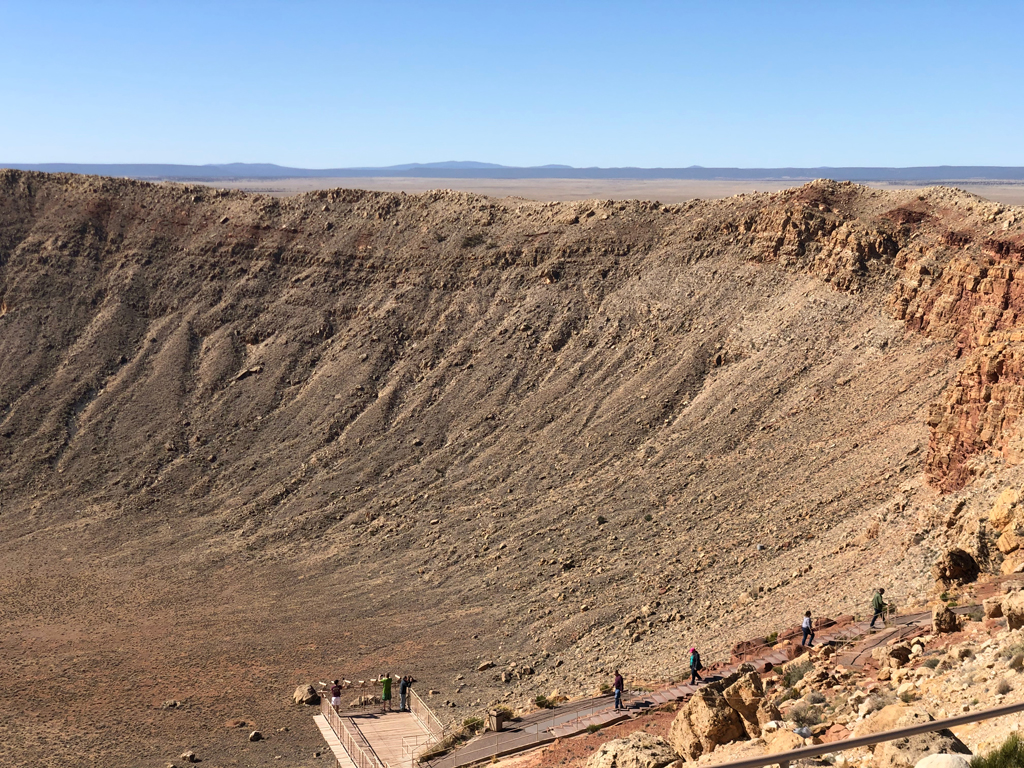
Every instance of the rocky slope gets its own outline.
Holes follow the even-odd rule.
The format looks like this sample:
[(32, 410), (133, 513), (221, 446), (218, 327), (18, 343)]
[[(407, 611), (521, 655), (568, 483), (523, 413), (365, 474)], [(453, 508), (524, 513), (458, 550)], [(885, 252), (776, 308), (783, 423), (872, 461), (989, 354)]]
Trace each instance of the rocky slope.
[[(782, 193), (665, 206), (651, 202), (547, 204), (443, 192), (413, 196), (338, 190), (280, 199), (172, 185), (0, 171), (0, 596), (0, 671), (17, 684), (0, 690), (0, 734), (19, 764), (95, 756), (112, 764), (161, 765), (190, 744), (213, 760), (305, 765), (319, 738), (287, 698), (298, 681), (375, 675), (384, 666), (412, 672), (461, 718), (495, 698), (520, 705), (538, 692), (582, 693), (611, 665), (629, 666), (632, 679), (671, 677), (690, 642), (703, 642), (712, 657), (737, 639), (771, 631), (811, 607), (821, 613), (859, 610), (882, 578), (899, 601), (918, 594), (940, 549), (957, 542), (993, 571), (1004, 563), (987, 512), (1019, 470), (1018, 291), (1022, 213), (949, 189), (889, 192), (823, 181)], [(260, 745), (236, 744), (221, 724), (246, 717), (274, 736)], [(499, 673), (513, 662), (536, 673), (504, 684)], [(88, 715), (54, 714), (71, 697)]]

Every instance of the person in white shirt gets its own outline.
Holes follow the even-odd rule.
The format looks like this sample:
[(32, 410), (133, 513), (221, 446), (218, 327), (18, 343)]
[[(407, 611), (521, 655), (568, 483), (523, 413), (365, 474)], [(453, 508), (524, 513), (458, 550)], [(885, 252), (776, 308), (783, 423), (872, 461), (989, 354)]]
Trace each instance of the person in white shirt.
[(806, 611), (802, 624), (803, 639), (801, 644), (807, 647), (813, 647), (814, 634), (813, 627), (813, 621), (811, 617), (811, 611)]

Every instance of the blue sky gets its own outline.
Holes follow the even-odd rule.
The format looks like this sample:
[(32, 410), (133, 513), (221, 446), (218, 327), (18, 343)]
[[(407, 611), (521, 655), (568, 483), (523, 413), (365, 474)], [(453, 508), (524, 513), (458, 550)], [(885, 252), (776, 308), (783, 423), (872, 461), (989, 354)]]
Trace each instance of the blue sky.
[(315, 168), (476, 159), (510, 165), (659, 166), (1024, 165), (1024, 58), (1021, 54), (1024, 3), (862, 2), (529, 2), (376, 2), (205, 2), (0, 0), (0, 162), (267, 162)]

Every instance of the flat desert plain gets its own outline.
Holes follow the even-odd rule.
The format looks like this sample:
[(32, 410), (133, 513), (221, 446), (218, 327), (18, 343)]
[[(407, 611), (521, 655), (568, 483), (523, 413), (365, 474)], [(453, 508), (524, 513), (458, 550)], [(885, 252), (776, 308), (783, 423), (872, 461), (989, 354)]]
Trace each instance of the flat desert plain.
[[(322, 178), (257, 179), (216, 180), (199, 182), (219, 189), (231, 189), (280, 196), (288, 196), (316, 190), (340, 188), (356, 188), (370, 191), (420, 193), (436, 189), (450, 189), (496, 197), (518, 197), (540, 201), (615, 200), (657, 200), (664, 203), (677, 203), (693, 199), (720, 199), (743, 193), (770, 192), (802, 186), (808, 180), (773, 180), (763, 181), (587, 179), (489, 179), (382, 177), (326, 177)], [(1024, 184), (1013, 182), (947, 182), (941, 186), (953, 186), (999, 203), (1014, 205), (1024, 204)], [(910, 189), (931, 185), (878, 182), (865, 185), (880, 189)]]

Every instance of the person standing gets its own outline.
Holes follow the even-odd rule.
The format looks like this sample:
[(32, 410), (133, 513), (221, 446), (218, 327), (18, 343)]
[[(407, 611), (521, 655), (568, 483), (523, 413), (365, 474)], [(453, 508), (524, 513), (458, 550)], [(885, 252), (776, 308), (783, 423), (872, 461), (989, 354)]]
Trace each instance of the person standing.
[(339, 680), (334, 680), (330, 690), (331, 700), (331, 704), (334, 708), (336, 710), (340, 709), (342, 688)]
[(870, 623), (870, 628), (874, 628), (876, 620), (881, 617), (883, 621), (883, 627), (885, 624), (885, 611), (887, 607), (883, 597), (885, 591), (884, 588), (878, 588), (874, 593), (872, 597), (872, 603), (873, 617)]
[(400, 702), (400, 712), (410, 712), (408, 696), (411, 686), (415, 681), (411, 675), (407, 675), (402, 677), (399, 684)]
[(381, 676), (382, 690), (382, 714), (386, 712), (391, 708), (392, 694), (392, 679), (389, 673), (385, 673)]
[(803, 636), (801, 645), (808, 647), (813, 647), (814, 634), (813, 627), (813, 621), (811, 617), (811, 612), (807, 611), (803, 619), (802, 626), (802, 630)]
[(703, 681), (704, 679), (699, 673), (703, 668), (699, 653), (695, 648), (690, 648), (690, 655), (691, 685), (695, 685), (697, 680)]
[(614, 709), (617, 711), (624, 708), (622, 705), (622, 695), (624, 688), (624, 682), (619, 670), (615, 670), (613, 685), (614, 695)]

